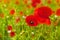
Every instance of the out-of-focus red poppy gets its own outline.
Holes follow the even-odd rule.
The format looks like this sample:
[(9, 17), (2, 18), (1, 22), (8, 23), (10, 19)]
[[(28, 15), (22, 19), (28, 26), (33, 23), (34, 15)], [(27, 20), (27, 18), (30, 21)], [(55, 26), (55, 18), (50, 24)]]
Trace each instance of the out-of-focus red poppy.
[(60, 16), (60, 7), (58, 10), (57, 8), (56, 15), (59, 16)]
[(10, 25), (8, 25), (7, 28), (8, 32), (10, 30), (12, 30), (12, 26)]
[(45, 24), (50, 25), (51, 23), (50, 18), (48, 18), (45, 20)]
[(21, 20), (20, 19), (18, 16), (16, 19), (16, 23), (17, 23)]
[(15, 32), (10, 32), (10, 36), (13, 37), (15, 36)]
[(4, 18), (4, 14), (2, 13), (0, 13), (0, 17), (3, 18)]
[(10, 11), (10, 15), (14, 15), (15, 11), (16, 10), (12, 9)]
[(59, 4), (60, 0), (56, 0), (57, 4), (58, 2)]
[(30, 15), (26, 17), (26, 23), (30, 26), (37, 26), (38, 25), (38, 21), (37, 20), (33, 15)]
[(28, 2), (28, 0), (24, 0), (24, 3), (27, 4)]
[(56, 0), (57, 5), (60, 6), (60, 0)]
[(17, 5), (21, 4), (20, 3), (19, 0), (16, 0), (15, 3)]
[(32, 6), (34, 7), (38, 6), (36, 5), (38, 4), (42, 1), (40, 0), (31, 0)]
[(23, 14), (23, 11), (21, 11), (19, 12), (20, 16), (23, 16), (24, 12)]
[(52, 0), (47, 0), (48, 4), (51, 4)]
[(35, 9), (34, 14), (36, 14), (41, 17), (47, 17), (51, 16), (53, 12), (52, 13), (52, 9), (46, 6), (42, 6), (44, 7), (37, 8)]
[(37, 19), (40, 24), (44, 24), (49, 25), (51, 24), (50, 18), (45, 18), (47, 17), (43, 18), (45, 17), (40, 17), (37, 15), (35, 15), (36, 20)]
[(52, 11), (49, 7), (43, 6), (45, 7), (42, 7), (35, 9), (34, 14), (40, 23), (45, 24), (50, 24), (50, 20), (47, 20), (50, 18), (48, 17), (52, 15)]

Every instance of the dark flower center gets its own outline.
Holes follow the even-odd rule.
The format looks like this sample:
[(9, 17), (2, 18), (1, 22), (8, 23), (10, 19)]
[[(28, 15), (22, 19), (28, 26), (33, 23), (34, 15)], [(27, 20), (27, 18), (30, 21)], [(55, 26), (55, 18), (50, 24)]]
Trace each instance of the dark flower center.
[(29, 22), (32, 24), (34, 24), (34, 22), (32, 21)]

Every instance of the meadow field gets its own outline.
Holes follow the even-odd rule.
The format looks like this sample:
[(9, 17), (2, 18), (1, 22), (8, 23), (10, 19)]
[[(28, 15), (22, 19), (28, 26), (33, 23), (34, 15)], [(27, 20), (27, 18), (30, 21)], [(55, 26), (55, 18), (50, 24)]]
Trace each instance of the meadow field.
[(60, 40), (60, 0), (0, 0), (0, 40)]

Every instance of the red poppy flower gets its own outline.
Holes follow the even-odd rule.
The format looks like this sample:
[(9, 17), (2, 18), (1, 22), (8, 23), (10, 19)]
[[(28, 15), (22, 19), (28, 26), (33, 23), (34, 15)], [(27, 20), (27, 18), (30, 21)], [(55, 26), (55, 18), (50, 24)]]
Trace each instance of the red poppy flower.
[(20, 19), (18, 16), (16, 19), (16, 23), (17, 23), (21, 20)]
[(45, 21), (45, 24), (50, 25), (51, 23), (50, 19), (48, 17)]
[(38, 21), (40, 24), (48, 24), (49, 20), (48, 19), (50, 18), (46, 17), (40, 17), (37, 15), (35, 15), (35, 17)]
[(36, 5), (38, 4), (42, 1), (40, 0), (32, 0), (32, 6), (34, 7), (38, 6)]
[(47, 17), (51, 16), (52, 12), (51, 8), (44, 6), (36, 9), (35, 8), (34, 14), (36, 14), (41, 17)]
[(51, 4), (52, 0), (48, 0), (47, 2), (49, 3), (47, 4)]
[(47, 17), (43, 18), (45, 17), (40, 17), (36, 15), (35, 18), (39, 20), (37, 21), (41, 24), (45, 24), (50, 25), (51, 23), (50, 18), (45, 18)]
[(59, 3), (59, 0), (56, 0), (57, 3)]
[(12, 26), (10, 25), (8, 25), (7, 28), (7, 30), (12, 30)]
[(28, 2), (28, 0), (24, 0), (24, 3), (27, 4)]
[(57, 9), (56, 14), (58, 16), (60, 16), (60, 9)]
[(41, 7), (36, 9), (35, 8), (34, 14), (40, 23), (45, 24), (45, 23), (48, 24), (50, 23), (50, 21), (46, 19), (50, 19), (49, 18), (50, 15), (51, 17), (52, 11), (49, 7)]
[(16, 0), (15, 3), (17, 5), (19, 5), (19, 3), (20, 5), (19, 0)]
[(0, 13), (0, 17), (3, 18), (4, 18), (4, 14), (2, 13)]
[(21, 17), (23, 14), (23, 12), (21, 11), (19, 13)]
[(56, 0), (57, 5), (60, 6), (60, 0)]
[(15, 11), (13, 8), (11, 11), (10, 9), (10, 15), (14, 15)]
[(36, 19), (33, 15), (30, 15), (26, 17), (26, 23), (30, 26), (37, 26), (38, 25), (38, 21)]
[(13, 37), (15, 36), (15, 32), (10, 32), (10, 36)]

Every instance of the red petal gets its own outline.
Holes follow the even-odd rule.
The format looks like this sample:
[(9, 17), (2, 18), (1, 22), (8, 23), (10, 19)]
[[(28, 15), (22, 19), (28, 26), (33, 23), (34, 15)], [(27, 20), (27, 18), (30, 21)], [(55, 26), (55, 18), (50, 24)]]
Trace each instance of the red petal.
[(21, 17), (23, 14), (23, 12), (21, 10), (19, 14), (20, 14)]
[(12, 30), (12, 26), (10, 25), (8, 25), (7, 28), (8, 30)]
[(21, 20), (20, 19), (18, 16), (16, 19), (16, 23), (17, 23)]
[(26, 17), (26, 23), (30, 26), (37, 26), (38, 25), (38, 21), (37, 20), (33, 15), (30, 15)]
[(50, 25), (51, 23), (50, 19), (46, 19), (45, 24)]
[(48, 4), (51, 4), (51, 0), (48, 0)]
[(11, 32), (10, 35), (12, 37), (16, 36), (15, 35), (15, 32)]
[(41, 3), (41, 0), (32, 0), (32, 6), (35, 7), (37, 6), (37, 4)]
[(18, 0), (16, 0), (15, 3), (17, 5), (19, 5), (20, 4)]
[(34, 14), (36, 14), (41, 17), (47, 17), (51, 16), (53, 12), (52, 11), (49, 7), (45, 6), (38, 8), (35, 9)]
[(60, 9), (57, 9), (56, 14), (58, 16), (60, 16)]
[(15, 11), (13, 8), (11, 11), (10, 9), (10, 15), (14, 15)]

